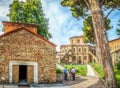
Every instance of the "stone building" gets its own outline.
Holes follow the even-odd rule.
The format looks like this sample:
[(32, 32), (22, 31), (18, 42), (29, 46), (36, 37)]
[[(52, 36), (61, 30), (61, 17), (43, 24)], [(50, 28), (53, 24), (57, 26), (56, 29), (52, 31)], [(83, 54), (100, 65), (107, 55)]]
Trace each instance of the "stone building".
[(58, 56), (56, 56), (60, 58), (58, 58), (61, 62), (71, 64), (69, 63), (76, 64), (87, 64), (91, 62), (95, 62), (96, 61), (95, 52), (95, 46), (92, 46), (84, 42), (84, 40), (83, 36), (73, 36), (75, 37), (71, 37), (70, 40), (70, 44), (68, 45), (61, 45), (60, 48), (60, 52), (58, 52)]
[(0, 78), (3, 77), (5, 78), (5, 83), (18, 83), (24, 80), (24, 82), (31, 83), (51, 83), (56, 82), (56, 70), (55, 47), (56, 47), (54, 44), (47, 40), (37, 34), (37, 25), (31, 24), (21, 23), (7, 22), (3, 22), (4, 28), (4, 34), (0, 36)]
[(120, 62), (120, 38), (119, 38), (109, 41), (110, 52), (111, 54), (113, 65), (115, 65), (119, 60)]

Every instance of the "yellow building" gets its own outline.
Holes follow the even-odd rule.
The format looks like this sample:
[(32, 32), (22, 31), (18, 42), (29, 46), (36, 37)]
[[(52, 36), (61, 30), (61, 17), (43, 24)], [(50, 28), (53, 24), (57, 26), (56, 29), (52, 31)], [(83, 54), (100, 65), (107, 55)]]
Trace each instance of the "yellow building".
[[(70, 44), (68, 45), (61, 45), (60, 48), (60, 52), (57, 53), (57, 56), (58, 62), (69, 63), (73, 63), (78, 64), (78, 63), (82, 64), (86, 64), (90, 62), (93, 62), (98, 61), (100, 60), (96, 60), (95, 49), (97, 47), (93, 46), (92, 46), (84, 42), (84, 40), (83, 36), (73, 36), (75, 37), (71, 37), (70, 40)], [(111, 41), (109, 41), (110, 52), (111, 54), (113, 65), (114, 65), (118, 62), (120, 61), (120, 38), (118, 38)]]
[(119, 60), (120, 62), (120, 38), (116, 38), (118, 39), (115, 39), (111, 41), (109, 41), (110, 52), (111, 54), (113, 64), (114, 66), (116, 62), (117, 63)]
[(58, 54), (59, 58), (59, 62), (60, 61), (64, 63), (67, 63), (71, 64), (69, 63), (76, 64), (88, 64), (90, 62), (95, 62), (96, 61), (95, 58), (95, 47), (84, 42), (84, 40), (83, 36), (73, 36), (75, 37), (71, 37), (70, 40), (70, 44), (68, 45), (61, 45), (60, 48), (60, 52)]

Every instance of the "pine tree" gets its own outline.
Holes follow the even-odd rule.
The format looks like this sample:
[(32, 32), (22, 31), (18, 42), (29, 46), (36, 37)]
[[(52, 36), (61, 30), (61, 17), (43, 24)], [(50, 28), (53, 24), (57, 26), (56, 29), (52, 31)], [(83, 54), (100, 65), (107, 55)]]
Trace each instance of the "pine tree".
[[(117, 30), (117, 34), (119, 35), (120, 38), (120, 28), (118, 28)], [(118, 26), (120, 27), (120, 19), (119, 22)]]
[(117, 84), (113, 68), (112, 63), (112, 59), (110, 53), (109, 45), (108, 44), (108, 40), (106, 34), (106, 30), (104, 17), (102, 9), (108, 9), (112, 11), (112, 10), (116, 9), (120, 9), (120, 0), (62, 0), (61, 3), (63, 6), (67, 6), (71, 8), (70, 9), (72, 13), (72, 15), (76, 18), (84, 17), (85, 18), (90, 12), (90, 14), (92, 17), (93, 29), (94, 27), (96, 41), (97, 45), (97, 53), (99, 54), (97, 58), (102, 60), (102, 64), (104, 72), (106, 83), (106, 88), (117, 88)]
[[(83, 28), (82, 28), (84, 35), (84, 40), (85, 42), (95, 44), (96, 40), (95, 39), (95, 34), (92, 21), (92, 17), (90, 16), (88, 16), (88, 17), (84, 19), (83, 24)], [(109, 30), (113, 27), (111, 26), (110, 25), (110, 19), (105, 18), (105, 24), (106, 30)]]

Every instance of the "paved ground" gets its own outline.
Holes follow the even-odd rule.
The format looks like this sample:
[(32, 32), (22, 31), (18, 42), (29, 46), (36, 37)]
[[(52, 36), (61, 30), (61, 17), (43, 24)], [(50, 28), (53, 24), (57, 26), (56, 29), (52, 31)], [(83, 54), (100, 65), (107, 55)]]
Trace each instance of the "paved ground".
[[(87, 77), (77, 76), (75, 81), (72, 81), (72, 79), (66, 80), (68, 81), (62, 80), (62, 83), (56, 84), (44, 84), (34, 85), (30, 85), (30, 87), (19, 87), (16, 85), (5, 85), (4, 88), (104, 88), (102, 84), (100, 83), (102, 82), (98, 82), (100, 81), (96, 78), (92, 77)], [(63, 75), (59, 75), (59, 78), (61, 76), (62, 78)], [(0, 88), (3, 88), (1, 84)]]
[[(87, 76), (85, 77), (80, 76), (76, 76), (76, 80), (74, 81), (72, 81), (72, 80), (69, 76), (68, 80), (65, 81), (63, 78), (64, 78), (64, 74), (58, 74), (57, 77), (59, 81), (60, 79), (59, 83), (55, 84), (38, 84), (40, 85), (31, 84), (30, 87), (19, 87), (21, 86), (18, 87), (18, 85), (5, 85), (4, 88), (101, 88), (105, 88), (101, 82), (99, 81), (98, 76), (97, 78), (92, 68), (90, 67), (92, 66), (87, 65)], [(0, 88), (3, 88), (3, 85), (0, 85)]]
[(98, 78), (94, 77), (89, 77), (91, 76), (87, 77), (77, 76), (75, 81), (71, 81), (73, 80), (69, 78), (70, 79), (66, 81), (64, 80), (63, 79), (62, 83), (70, 88), (104, 88), (103, 84), (100, 82)]
[(87, 65), (87, 76), (93, 77), (97, 77), (95, 73), (90, 65)]

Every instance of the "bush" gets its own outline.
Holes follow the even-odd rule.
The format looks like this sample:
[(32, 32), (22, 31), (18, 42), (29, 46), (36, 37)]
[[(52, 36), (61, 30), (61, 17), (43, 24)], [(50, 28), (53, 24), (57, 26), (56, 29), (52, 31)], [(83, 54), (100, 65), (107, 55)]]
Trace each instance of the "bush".
[(120, 88), (120, 70), (115, 70), (115, 74), (117, 81), (119, 88)]
[(56, 73), (62, 74), (62, 71), (58, 68), (56, 68)]
[(120, 70), (120, 62), (116, 64), (118, 70)]

